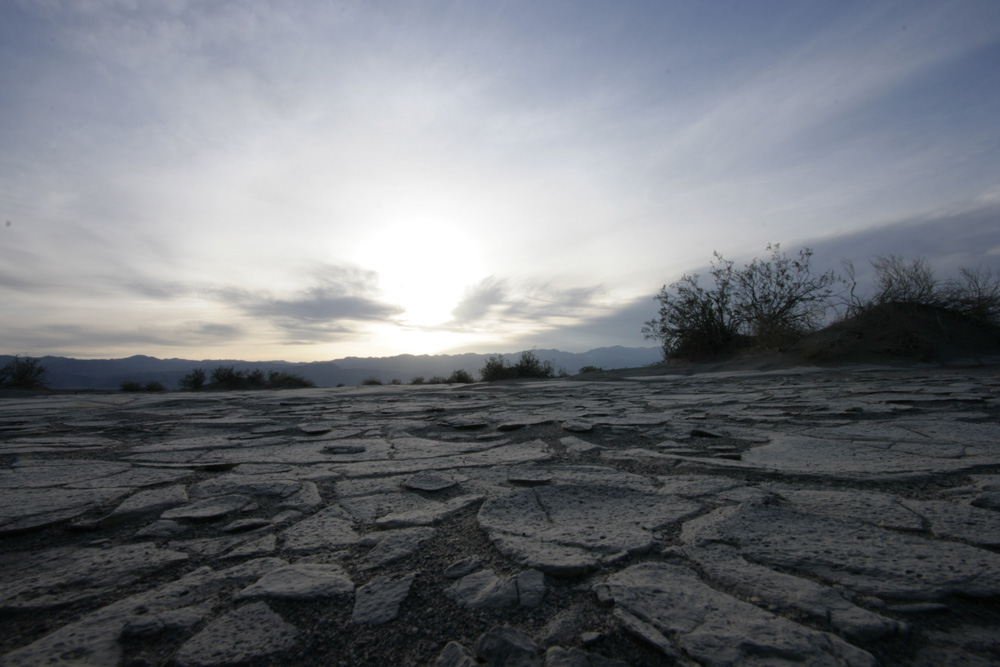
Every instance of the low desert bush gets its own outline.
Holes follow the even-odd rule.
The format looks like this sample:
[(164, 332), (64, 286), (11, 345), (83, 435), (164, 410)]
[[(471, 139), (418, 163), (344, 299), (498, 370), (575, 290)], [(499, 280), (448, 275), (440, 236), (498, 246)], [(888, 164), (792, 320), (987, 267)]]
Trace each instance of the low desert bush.
[(699, 274), (686, 275), (669, 286), (664, 286), (655, 298), (660, 304), (658, 316), (646, 322), (642, 330), (645, 338), (660, 340), (664, 358), (699, 358), (732, 351), (751, 343), (759, 347), (777, 347), (795, 340), (818, 326), (832, 302), (837, 277), (832, 271), (815, 275), (811, 266), (812, 250), (805, 248), (791, 258), (781, 251), (780, 244), (768, 244), (770, 258), (764, 260), (757, 258), (742, 268), (735, 268), (734, 263), (715, 252), (709, 273), (712, 283), (707, 287), (701, 285)]
[(120, 388), (121, 392), (161, 392), (166, 391), (166, 387), (160, 381), (149, 381), (144, 385), (139, 382), (133, 381), (126, 381), (121, 383)]
[(246, 374), (242, 370), (237, 370), (232, 366), (221, 366), (214, 369), (211, 374), (211, 384), (216, 388), (226, 390), (238, 390), (247, 388)]
[(739, 316), (745, 327), (745, 333), (753, 337), (758, 347), (776, 347), (787, 344), (818, 328), (832, 304), (835, 293), (834, 286), (840, 281), (833, 271), (816, 275), (811, 268), (812, 249), (804, 248), (794, 257), (789, 257), (780, 250), (780, 244), (769, 244), (766, 249), (772, 253), (767, 261), (757, 258), (735, 273), (735, 301)]
[(259, 369), (255, 369), (246, 373), (246, 384), (248, 388), (257, 389), (266, 387), (267, 383), (267, 379), (263, 371)]
[(410, 384), (413, 385), (420, 385), (424, 384), (425, 380), (426, 379), (422, 376), (416, 376), (411, 379)]
[(480, 371), (480, 375), (483, 381), (490, 382), (509, 379), (532, 378), (551, 378), (557, 373), (552, 362), (539, 360), (531, 351), (524, 351), (516, 363), (511, 365), (500, 355), (494, 355), (488, 358), (484, 366)]
[(710, 273), (714, 285), (708, 289), (701, 286), (699, 274), (685, 275), (668, 287), (664, 286), (656, 297), (660, 304), (658, 316), (646, 322), (641, 331), (645, 338), (659, 340), (664, 359), (676, 357), (702, 357), (726, 351), (731, 348), (739, 333), (742, 323), (734, 298), (733, 262), (724, 260), (717, 252)]
[(296, 374), (272, 370), (268, 372), (267, 382), (265, 388), (272, 389), (290, 389), (309, 388), (316, 387), (314, 382)]
[[(211, 374), (211, 382), (206, 388), (222, 390), (290, 389), (315, 387), (315, 383), (296, 374), (272, 370), (265, 372), (259, 369), (248, 371), (237, 370), (230, 366), (222, 366), (213, 370)], [(198, 390), (203, 388), (205, 380), (205, 371), (201, 369), (194, 369), (191, 373), (181, 379), (180, 383), (183, 388), (191, 390)]]
[(981, 267), (972, 269), (965, 267), (959, 268), (959, 277), (946, 282), (943, 289), (944, 297), (947, 307), (972, 319), (994, 328), (1000, 328), (1000, 276), (994, 275), (991, 270)]
[(9, 362), (0, 368), (0, 387), (22, 389), (38, 389), (47, 387), (48, 369), (40, 363), (38, 359), (15, 355)]
[(1000, 277), (984, 267), (971, 268), (960, 267), (958, 277), (939, 280), (926, 258), (907, 259), (894, 255), (875, 258), (871, 263), (874, 270), (874, 291), (867, 297), (858, 296), (854, 266), (850, 261), (845, 262), (849, 292), (844, 318), (866, 314), (881, 313), (885, 320), (912, 312), (916, 309), (937, 308), (952, 314), (959, 315), (991, 329), (1000, 329)]
[(872, 261), (872, 289), (866, 294), (860, 294), (854, 266), (850, 261), (843, 262), (846, 273), (841, 316), (829, 327), (803, 339), (800, 348), (806, 358), (823, 361), (870, 355), (888, 355), (928, 361), (960, 350), (973, 355), (1000, 347), (1000, 281), (990, 270), (961, 268), (957, 278), (939, 279), (925, 258), (910, 260), (890, 254)]
[(363, 380), (361, 384), (364, 386), (382, 385), (384, 383), (379, 379), (374, 377), (370, 377)]
[(539, 360), (531, 351), (524, 351), (518, 361), (513, 367), (516, 372), (516, 377), (521, 378), (549, 378), (554, 376), (556, 371), (552, 362)]
[(204, 386), (206, 379), (206, 373), (204, 369), (200, 368), (195, 368), (181, 379), (179, 382), (180, 387), (185, 390), (194, 391), (198, 391)]
[(474, 377), (464, 369), (454, 370), (447, 380), (448, 383), (454, 383), (467, 384), (474, 383), (475, 381)]
[(579, 374), (583, 374), (599, 372), (603, 372), (604, 368), (591, 365), (587, 365), (579, 369)]
[(506, 379), (513, 376), (509, 365), (501, 355), (492, 355), (486, 361), (483, 367), (480, 371), (480, 376), (484, 382), (491, 382)]
[(875, 292), (869, 301), (873, 305), (881, 305), (889, 303), (940, 306), (943, 296), (940, 289), (940, 284), (926, 259), (919, 258), (909, 261), (894, 254), (876, 258), (871, 262), (875, 272)]

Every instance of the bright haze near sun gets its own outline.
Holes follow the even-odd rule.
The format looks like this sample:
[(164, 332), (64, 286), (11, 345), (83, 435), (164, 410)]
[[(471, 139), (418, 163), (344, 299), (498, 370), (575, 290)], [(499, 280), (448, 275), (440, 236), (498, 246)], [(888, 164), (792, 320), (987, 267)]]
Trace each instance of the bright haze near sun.
[(995, 0), (942, 2), (560, 2), (369, 2), (10, 0), (0, 5), (0, 353), (114, 358), (134, 354), (205, 359), (292, 360), (557, 347), (572, 352), (608, 345), (642, 345), (641, 324), (656, 313), (652, 297), (662, 285), (704, 268), (715, 250), (739, 262), (762, 254), (768, 242), (812, 247), (821, 268), (836, 268), (844, 256), (863, 267), (876, 254), (924, 255), (944, 273), (961, 265), (1000, 268), (1000, 6)]

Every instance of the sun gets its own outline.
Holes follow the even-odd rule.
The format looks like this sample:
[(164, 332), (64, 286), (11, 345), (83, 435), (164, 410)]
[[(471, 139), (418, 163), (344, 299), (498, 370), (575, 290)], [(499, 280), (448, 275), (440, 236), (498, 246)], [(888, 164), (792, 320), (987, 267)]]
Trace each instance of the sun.
[(470, 235), (458, 225), (431, 218), (414, 218), (387, 224), (372, 233), (360, 243), (354, 259), (360, 266), (377, 272), (383, 300), (402, 306), (406, 310), (399, 319), (405, 324), (415, 326), (432, 326), (442, 324), (452, 320), (452, 312), (465, 292), (465, 288), (483, 277), (482, 253)]

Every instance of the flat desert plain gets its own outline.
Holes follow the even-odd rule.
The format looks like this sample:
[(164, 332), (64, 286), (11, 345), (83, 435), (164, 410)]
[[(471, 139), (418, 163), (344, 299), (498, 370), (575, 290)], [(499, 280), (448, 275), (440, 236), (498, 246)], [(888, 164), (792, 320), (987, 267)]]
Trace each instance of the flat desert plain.
[(1000, 663), (1000, 379), (995, 367), (786, 369), (780, 371), (620, 376), (599, 381), (562, 380), (463, 385), (357, 387), (258, 392), (5, 394), (0, 400), (0, 652), (2, 665), (532, 665), (590, 667), (624, 665), (988, 665)]

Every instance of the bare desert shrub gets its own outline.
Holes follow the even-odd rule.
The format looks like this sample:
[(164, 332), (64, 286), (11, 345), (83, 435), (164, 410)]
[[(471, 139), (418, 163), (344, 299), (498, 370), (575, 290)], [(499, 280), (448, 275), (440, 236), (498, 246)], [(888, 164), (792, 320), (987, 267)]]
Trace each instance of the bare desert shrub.
[(486, 361), (483, 367), (480, 371), (480, 376), (484, 382), (490, 382), (509, 378), (509, 366), (501, 355), (491, 355)]
[(378, 378), (374, 377), (370, 377), (363, 380), (361, 384), (364, 386), (382, 385), (384, 383)]
[(454, 383), (467, 384), (474, 383), (475, 381), (474, 377), (464, 369), (453, 371), (447, 380), (448, 383)]
[(556, 371), (552, 362), (539, 360), (531, 351), (523, 351), (517, 363), (513, 367), (518, 378), (549, 378), (554, 376)]
[(874, 290), (870, 296), (860, 297), (855, 294), (857, 286), (852, 263), (845, 261), (851, 293), (845, 318), (880, 310), (885, 320), (911, 312), (915, 309), (936, 308), (959, 315), (994, 329), (1000, 327), (1000, 278), (981, 266), (974, 268), (961, 267), (957, 278), (938, 279), (926, 258), (906, 259), (896, 255), (889, 255), (871, 260), (874, 271)]
[(200, 390), (204, 385), (206, 381), (206, 373), (204, 369), (200, 368), (195, 368), (181, 379), (179, 382), (180, 387), (185, 390), (194, 391)]
[(660, 304), (658, 316), (646, 322), (642, 330), (645, 338), (659, 340), (664, 358), (709, 356), (729, 349), (739, 333), (742, 322), (734, 300), (734, 278), (733, 263), (715, 253), (710, 275), (714, 283), (708, 290), (701, 286), (699, 274), (685, 275), (668, 287), (664, 286), (656, 297)]
[(260, 389), (267, 387), (267, 379), (263, 371), (259, 369), (255, 369), (246, 373), (245, 380), (247, 388)]
[(780, 250), (780, 244), (768, 244), (767, 249), (772, 254), (766, 261), (756, 258), (741, 270), (735, 272), (735, 299), (742, 321), (759, 346), (773, 346), (786, 344), (819, 327), (834, 295), (833, 286), (839, 281), (832, 271), (817, 275), (813, 273), (811, 266), (812, 249), (802, 248), (796, 257), (789, 257)]
[(126, 381), (121, 383), (120, 388), (121, 392), (162, 392), (166, 391), (165, 385), (161, 382), (153, 380), (145, 383), (145, 384), (135, 381)]
[(47, 381), (48, 369), (40, 363), (38, 359), (16, 355), (6, 364), (0, 368), (0, 387), (22, 389), (38, 389), (47, 387)]
[(875, 293), (872, 299), (873, 304), (904, 303), (924, 305), (940, 305), (941, 297), (938, 282), (931, 267), (925, 258), (917, 258), (909, 261), (897, 255), (889, 255), (871, 260), (875, 271)]
[(267, 380), (265, 388), (272, 389), (290, 389), (309, 388), (316, 387), (314, 382), (296, 374), (272, 370), (268, 372)]
[(557, 373), (552, 361), (543, 361), (537, 358), (532, 351), (524, 351), (516, 363), (511, 365), (500, 355), (494, 355), (488, 358), (484, 366), (480, 371), (480, 376), (483, 381), (490, 382), (508, 379), (531, 378), (551, 378)]
[(1000, 328), (1000, 276), (994, 275), (991, 270), (980, 266), (973, 269), (965, 267), (960, 268), (958, 278), (948, 280), (942, 287), (942, 298), (948, 308), (962, 314), (971, 319), (994, 328)]
[(214, 369), (211, 374), (211, 382), (215, 388), (226, 390), (238, 390), (246, 388), (246, 376), (244, 372), (240, 370), (236, 370), (233, 366), (221, 366)]
[[(222, 390), (277, 389), (310, 388), (316, 386), (313, 382), (296, 374), (272, 370), (265, 372), (259, 369), (248, 371), (237, 370), (230, 366), (218, 367), (212, 371), (210, 388)], [(198, 382), (199, 377), (204, 382), (204, 371), (196, 368), (192, 373), (181, 380), (181, 385), (195, 390), (201, 386)]]
[(1000, 281), (989, 270), (961, 268), (957, 278), (939, 279), (925, 258), (910, 260), (894, 255), (873, 259), (873, 288), (869, 294), (860, 294), (853, 263), (845, 261), (847, 291), (843, 316), (831, 326), (803, 340), (800, 348), (806, 358), (821, 361), (873, 355), (887, 355), (927, 361), (960, 351), (973, 354), (996, 348), (1000, 341)]
[(715, 253), (709, 274), (711, 281), (707, 287), (702, 286), (699, 274), (686, 275), (669, 286), (664, 286), (655, 298), (660, 304), (658, 316), (646, 322), (642, 330), (646, 338), (660, 341), (665, 360), (676, 357), (699, 358), (732, 351), (749, 343), (765, 346), (781, 345), (817, 327), (831, 303), (837, 278), (833, 272), (814, 274), (811, 265), (812, 251), (808, 248), (801, 249), (796, 257), (789, 257), (781, 251), (780, 244), (768, 244), (767, 249), (771, 254), (767, 260), (756, 258), (743, 268), (736, 269), (733, 262)]

